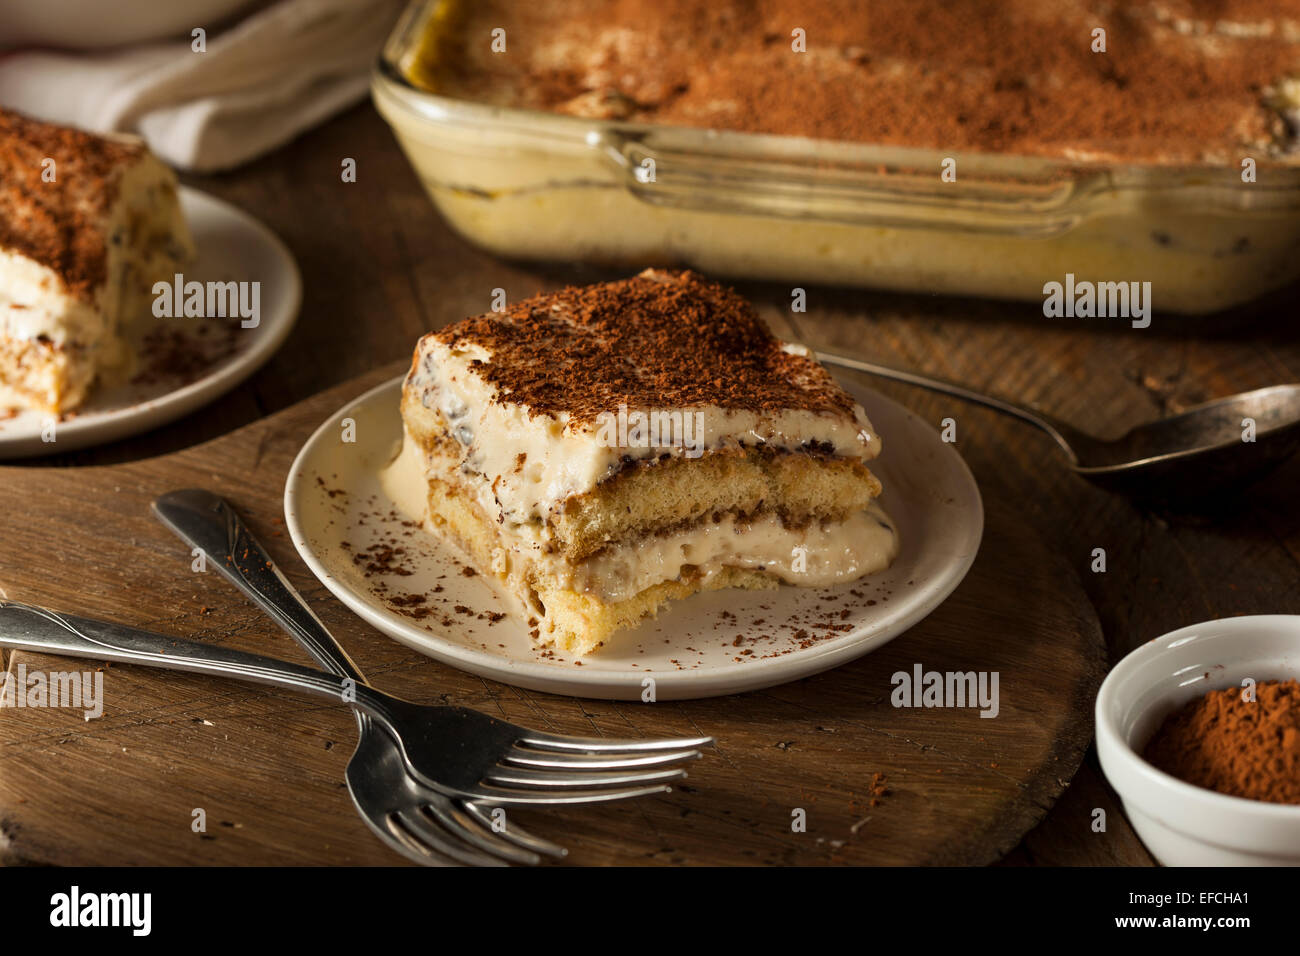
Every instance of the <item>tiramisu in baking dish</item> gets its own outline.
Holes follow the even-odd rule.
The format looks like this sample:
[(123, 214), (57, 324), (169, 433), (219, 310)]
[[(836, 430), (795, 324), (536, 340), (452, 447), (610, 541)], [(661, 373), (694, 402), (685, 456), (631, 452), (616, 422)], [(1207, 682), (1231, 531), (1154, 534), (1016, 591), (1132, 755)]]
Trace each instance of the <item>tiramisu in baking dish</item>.
[(866, 466), (882, 446), (863, 410), (802, 347), (777, 340), (751, 306), (734, 291), (689, 272), (646, 271), (630, 279), (537, 296), (422, 337), (404, 385), (401, 406), (406, 438), (399, 460), (427, 480), (427, 528), (462, 548), (477, 571), (503, 581), (537, 642), (582, 655), (675, 599), (712, 589), (838, 584), (883, 569), (898, 551), (893, 524), (874, 502), (882, 487)]
[(175, 175), (134, 138), (108, 138), (40, 122), (0, 109), (0, 408), (32, 408), (55, 414), (76, 410), (105, 371), (130, 367), (126, 335), (133, 323), (150, 315), (153, 282), (172, 278), (195, 253), (179, 204)]
[(375, 100), (442, 215), (465, 237), (504, 258), (595, 262), (608, 267), (688, 266), (710, 274), (1043, 301), (1045, 285), (1073, 277), (1092, 282), (1150, 282), (1155, 313), (1205, 313), (1245, 303), (1300, 278), (1300, 149), (1300, 0), (1113, 2), (1038, 0), (820, 0), (682, 0), (637, 4), (605, 0), (537, 0), (525, 3), (414, 0), (382, 54), (373, 82)]
[(964, 151), (1130, 161), (1236, 163), (1240, 155), (1277, 156), (1294, 151), (1300, 95), (1300, 4), (1294, 0), (1163, 0), (1159, 2), (1047, 0), (877, 0), (873, 2), (792, 2), (788, 0), (662, 0), (648, 5), (610, 0), (491, 0), (469, 3), (448, 0), (411, 66), (411, 75), (431, 89), (455, 98), (582, 117)]

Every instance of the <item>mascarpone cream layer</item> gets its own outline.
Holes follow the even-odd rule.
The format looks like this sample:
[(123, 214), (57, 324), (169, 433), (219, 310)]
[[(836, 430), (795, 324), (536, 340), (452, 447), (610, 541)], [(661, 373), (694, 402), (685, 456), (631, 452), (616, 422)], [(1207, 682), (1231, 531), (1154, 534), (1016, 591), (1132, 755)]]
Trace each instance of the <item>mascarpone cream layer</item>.
[[(608, 548), (579, 565), (547, 568), (558, 575), (567, 574), (567, 589), (592, 594), (607, 602), (623, 601), (658, 583), (678, 579), (689, 568), (695, 568), (707, 578), (728, 567), (768, 572), (786, 583), (803, 586), (826, 587), (848, 582), (886, 568), (898, 552), (898, 537), (892, 521), (876, 504), (841, 521), (811, 522), (803, 528), (786, 528), (777, 515), (768, 513), (748, 520), (725, 514), (716, 522), (708, 518), (697, 524), (669, 534), (651, 536)], [(548, 565), (557, 563), (553, 556), (545, 555)]]
[[(491, 571), (517, 590), (524, 590), (525, 572), (532, 568), (559, 587), (611, 603), (627, 600), (662, 582), (679, 579), (689, 569), (707, 579), (728, 567), (764, 571), (789, 584), (822, 587), (845, 583), (886, 568), (898, 553), (899, 541), (893, 520), (876, 504), (839, 522), (810, 522), (801, 528), (787, 528), (774, 513), (747, 519), (726, 515), (668, 533), (615, 544), (575, 566), (547, 548), (527, 526), (498, 525), (501, 547), (494, 555)], [(399, 453), (381, 475), (381, 486), (403, 514), (430, 529), (427, 511), (428, 461), (408, 435)]]
[(84, 342), (97, 342), (104, 335), (104, 316), (98, 305), (81, 301), (67, 292), (63, 282), (53, 270), (21, 255), (0, 250), (0, 337), (29, 340), (44, 336), (61, 345), (69, 341)]

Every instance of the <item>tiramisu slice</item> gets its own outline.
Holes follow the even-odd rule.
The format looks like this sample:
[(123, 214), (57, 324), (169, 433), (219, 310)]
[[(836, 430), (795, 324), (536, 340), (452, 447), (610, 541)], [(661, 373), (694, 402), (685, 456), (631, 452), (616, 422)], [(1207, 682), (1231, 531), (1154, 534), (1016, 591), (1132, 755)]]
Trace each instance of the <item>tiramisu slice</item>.
[(803, 348), (776, 340), (751, 306), (735, 292), (692, 273), (647, 270), (634, 278), (538, 296), (422, 337), (405, 382), (401, 406), (406, 435), (401, 460), (427, 480), (427, 527), (459, 545), (479, 572), (497, 577), (517, 599), (535, 640), (581, 656), (673, 600), (705, 589), (837, 584), (886, 567), (898, 549), (892, 522), (872, 503), (882, 488), (866, 466), (881, 445), (862, 409)]
[(150, 315), (153, 282), (171, 278), (195, 252), (178, 203), (176, 177), (136, 139), (102, 137), (29, 119), (0, 109), (0, 407), (33, 408), (56, 414), (76, 409), (103, 370), (122, 365), (127, 357), (123, 335), (135, 320)]

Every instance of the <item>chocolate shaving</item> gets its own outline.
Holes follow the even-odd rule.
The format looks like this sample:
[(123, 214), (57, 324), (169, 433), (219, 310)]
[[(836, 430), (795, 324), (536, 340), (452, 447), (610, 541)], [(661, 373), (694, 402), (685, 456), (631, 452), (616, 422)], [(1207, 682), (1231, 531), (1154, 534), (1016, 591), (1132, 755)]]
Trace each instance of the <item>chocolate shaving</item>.
[(590, 421), (625, 404), (629, 409), (710, 407), (765, 412), (793, 409), (853, 416), (854, 402), (813, 358), (786, 352), (748, 301), (734, 291), (694, 273), (649, 270), (633, 278), (538, 295), (511, 305), (505, 311), (466, 319), (432, 335), (450, 347), (474, 344), (490, 351), (490, 361), (472, 360), (469, 368), (492, 384), (509, 401), (527, 407), (532, 415), (567, 413), (573, 422)]

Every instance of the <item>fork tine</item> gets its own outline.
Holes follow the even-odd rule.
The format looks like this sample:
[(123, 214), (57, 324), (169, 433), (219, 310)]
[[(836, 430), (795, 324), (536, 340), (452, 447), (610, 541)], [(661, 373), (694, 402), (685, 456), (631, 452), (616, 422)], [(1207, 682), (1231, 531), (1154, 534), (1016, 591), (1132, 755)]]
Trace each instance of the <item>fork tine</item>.
[(457, 861), (438, 852), (431, 846), (418, 840), (394, 820), (387, 818), (376, 821), (367, 818), (366, 823), (381, 841), (400, 855), (416, 863), (427, 866), (458, 866)]
[(611, 770), (658, 766), (697, 759), (703, 755), (697, 750), (689, 750), (662, 752), (652, 752), (644, 755), (627, 757), (559, 751), (543, 751), (514, 747), (501, 757), (511, 765), (530, 767), (581, 770), (593, 770), (606, 769)]
[(478, 821), (461, 810), (454, 802), (448, 801), (446, 805), (436, 802), (424, 805), (424, 812), (431, 815), (448, 831), (485, 852), (511, 862), (534, 866), (541, 862), (541, 856), (501, 837), (500, 833), (491, 828), (490, 821), (486, 828), (480, 826)]
[(628, 769), (624, 770), (533, 768), (499, 763), (485, 771), (483, 779), (485, 783), (516, 788), (560, 789), (565, 788), (591, 789), (620, 786), (633, 786), (666, 783), (687, 777), (685, 769), (677, 766)]
[(682, 739), (630, 739), (585, 737), (551, 734), (525, 728), (516, 743), (539, 749), (599, 753), (620, 753), (696, 749), (713, 743), (713, 738), (708, 736)]
[[(526, 849), (555, 858), (566, 857), (568, 852), (566, 848), (532, 834), (512, 822), (508, 822), (506, 828), (498, 833), (498, 835)], [(464, 811), (476, 819), (483, 826), (491, 830), (492, 821), (482, 804), (473, 800), (468, 800), (461, 804)]]
[(487, 770), (484, 775), (484, 782), (495, 785), (522, 788), (562, 789), (566, 788), (587, 789), (610, 786), (637, 785), (666, 782), (686, 777), (684, 769), (676, 768), (621, 772), (594, 771), (588, 772), (569, 772), (511, 767), (498, 765)]
[(498, 790), (485, 786), (479, 787), (475, 798), (494, 805), (571, 805), (614, 801), (670, 792), (672, 788), (663, 784), (622, 789), (572, 790), (568, 789), (527, 791), (502, 789)]
[(474, 866), (506, 866), (502, 860), (480, 852), (455, 838), (425, 815), (415, 810), (405, 808), (389, 816), (390, 823), (412, 840), (428, 847), (462, 864)]

